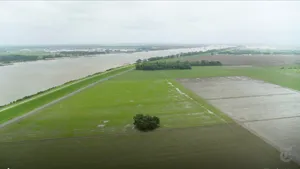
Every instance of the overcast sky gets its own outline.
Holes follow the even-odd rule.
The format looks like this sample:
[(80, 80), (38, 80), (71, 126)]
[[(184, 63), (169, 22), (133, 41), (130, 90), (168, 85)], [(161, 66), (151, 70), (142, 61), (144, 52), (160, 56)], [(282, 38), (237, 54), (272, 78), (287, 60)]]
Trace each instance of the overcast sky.
[(22, 1), (18, 2), (0, 1), (0, 45), (23, 45), (46, 44), (104, 44), (127, 43), (228, 43), (253, 43), (276, 44), (300, 44), (300, 2), (291, 1), (287, 2), (274, 1), (270, 2), (213, 1), (214, 2), (196, 1), (187, 2), (171, 1), (162, 2), (156, 1), (139, 1), (115, 1), (91, 2), (77, 1), (73, 2), (69, 1), (62, 2), (58, 1)]

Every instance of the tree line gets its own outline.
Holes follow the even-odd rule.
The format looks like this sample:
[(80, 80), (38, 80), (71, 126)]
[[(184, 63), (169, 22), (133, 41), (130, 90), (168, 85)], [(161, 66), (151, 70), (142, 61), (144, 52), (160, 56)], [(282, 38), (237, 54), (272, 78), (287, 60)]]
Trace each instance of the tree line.
[(136, 63), (136, 70), (162, 70), (181, 69), (192, 69), (192, 66), (222, 66), (222, 63), (219, 61), (209, 61), (205, 60), (199, 61), (191, 61), (193, 62), (187, 61), (181, 61), (177, 60), (179, 61), (145, 61)]
[(219, 51), (217, 50), (210, 50), (206, 51), (200, 51), (192, 52), (182, 53), (170, 55), (164, 56), (152, 57), (148, 59), (144, 60), (139, 59), (137, 62), (148, 61), (155, 61), (160, 60), (173, 58), (177, 58), (181, 57), (190, 56), (194, 55), (207, 53), (208, 54), (212, 52)]
[(54, 58), (66, 57), (66, 56), (61, 54), (57, 54), (51, 55), (52, 54), (46, 55), (28, 55), (14, 54), (10, 54), (8, 55), (4, 55), (0, 56), (0, 62), (4, 63), (19, 62), (34, 61), (38, 60), (42, 60)]
[(150, 62), (146, 61), (148, 62), (144, 62), (136, 64), (136, 70), (160, 70), (177, 69), (191, 69), (191, 64), (190, 66), (189, 62), (184, 62), (178, 61), (174, 62), (158, 61)]
[(202, 61), (198, 61), (188, 62), (192, 65), (190, 66), (222, 66), (222, 63), (219, 61), (215, 61), (201, 60)]
[(31, 56), (15, 55), (3, 55), (5, 56), (0, 56), (0, 62), (6, 63), (13, 62), (19, 62), (32, 61), (36, 60), (40, 57), (36, 56)]
[(265, 55), (281, 55), (285, 54), (300, 55), (300, 51), (298, 50), (267, 50), (259, 50), (243, 49), (233, 49), (235, 50), (231, 50), (215, 51), (219, 54), (237, 55), (249, 55), (247, 54), (258, 55), (262, 54)]
[[(21, 62), (51, 59), (65, 57), (69, 57), (86, 56), (90, 56), (99, 54), (116, 53), (124, 53), (120, 51), (113, 51), (106, 49), (108, 50), (102, 51), (63, 51), (52, 54), (51, 53), (38, 55), (39, 54), (8, 54), (0, 55), (0, 62), (2, 63)], [(192, 52), (182, 53), (165, 56), (149, 58), (149, 59), (145, 61), (153, 61), (165, 59), (175, 58), (188, 56), (206, 53), (210, 53), (218, 50), (207, 50), (209, 51), (204, 51)], [(155, 49), (148, 49), (151, 50), (157, 50)], [(164, 48), (158, 48), (160, 50)]]

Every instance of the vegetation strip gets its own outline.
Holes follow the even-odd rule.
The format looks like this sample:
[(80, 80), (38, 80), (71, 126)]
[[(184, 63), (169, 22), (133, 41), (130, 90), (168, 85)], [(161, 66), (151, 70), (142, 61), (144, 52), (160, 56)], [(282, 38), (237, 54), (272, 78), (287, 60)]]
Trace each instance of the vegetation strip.
[(13, 104), (3, 108), (4, 109), (0, 109), (0, 128), (6, 125), (8, 124), (5, 124), (10, 122), (8, 120), (12, 119), (25, 113), (27, 113), (39, 107), (57, 99), (64, 96), (68, 94), (71, 94), (76, 91), (86, 87), (86, 88), (92, 84), (96, 84), (102, 80), (102, 81), (106, 80), (110, 78), (126, 72), (132, 70), (132, 65), (128, 66), (114, 69), (112, 69), (109, 71), (102, 73), (98, 73), (93, 76), (89, 76), (80, 80), (79, 80), (67, 85), (63, 85), (63, 86), (45, 93), (38, 95), (37, 96), (23, 101), (19, 103)]

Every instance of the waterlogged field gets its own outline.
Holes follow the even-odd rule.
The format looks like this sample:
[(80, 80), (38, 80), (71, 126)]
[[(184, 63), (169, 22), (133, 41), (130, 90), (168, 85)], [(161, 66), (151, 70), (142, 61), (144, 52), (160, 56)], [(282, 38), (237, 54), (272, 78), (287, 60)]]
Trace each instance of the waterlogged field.
[[(247, 76), (296, 89), (300, 89), (299, 79), (279, 73), (270, 68), (241, 67), (195, 67), (191, 70), (145, 71), (132, 71), (96, 85), (20, 121), (0, 129), (0, 168), (55, 168), (173, 168), (263, 168), (300, 168), (293, 163), (285, 163), (279, 160), (279, 152), (263, 141), (235, 123), (228, 117), (217, 109), (210, 105), (203, 99), (178, 83), (175, 79), (186, 78), (195, 78), (217, 76)], [(161, 128), (153, 132), (141, 133), (133, 129), (132, 118), (137, 113), (155, 115), (161, 118)]]

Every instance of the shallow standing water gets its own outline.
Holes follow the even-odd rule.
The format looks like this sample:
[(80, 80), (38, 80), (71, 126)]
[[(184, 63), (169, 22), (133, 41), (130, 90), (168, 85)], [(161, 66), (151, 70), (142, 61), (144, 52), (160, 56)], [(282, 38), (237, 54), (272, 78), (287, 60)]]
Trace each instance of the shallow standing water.
[(210, 77), (212, 78), (189, 79), (181, 79), (180, 82), (185, 86), (206, 100), (214, 106), (232, 118), (247, 129), (272, 145), (285, 155), (281, 157), (278, 153), (278, 158), (286, 162), (292, 159), (300, 165), (300, 111), (300, 92), (273, 84), (267, 83), (263, 81), (253, 79), (246, 77)]
[(117, 67), (127, 63), (133, 63), (140, 58), (142, 59), (157, 56), (164, 56), (183, 52), (196, 51), (207, 49), (219, 48), (221, 46), (208, 46), (210, 47), (177, 49), (154, 51), (125, 54), (114, 54), (98, 55), (91, 57), (67, 58), (43, 61), (39, 61), (20, 63), (7, 66), (0, 66), (0, 105), (3, 105), (20, 98), (37, 93), (38, 92), (64, 83), (76, 79), (98, 72), (104, 71), (110, 68)]

